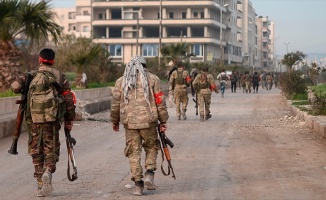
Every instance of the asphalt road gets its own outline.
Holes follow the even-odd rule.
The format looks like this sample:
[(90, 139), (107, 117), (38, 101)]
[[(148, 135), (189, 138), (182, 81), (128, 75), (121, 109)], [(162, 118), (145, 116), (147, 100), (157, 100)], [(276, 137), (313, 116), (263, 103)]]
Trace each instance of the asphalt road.
[[(108, 122), (109, 112), (98, 113), (92, 117), (99, 121), (87, 121), (75, 122), (72, 134), (77, 140), (75, 154), (79, 178), (73, 182), (69, 182), (66, 176), (67, 162), (67, 156), (63, 130), (61, 133), (61, 154), (56, 173), (53, 176), (53, 192), (52, 197), (43, 199), (143, 199), (154, 199), (161, 200), (166, 199), (185, 200), (192, 199), (255, 200), (268, 199), (272, 200), (287, 199), (299, 200), (326, 199), (326, 142), (316, 133), (305, 127), (304, 123), (289, 115), (285, 101), (278, 90), (274, 88), (270, 91), (262, 90), (257, 94), (246, 94), (240, 90), (236, 93), (231, 93), (228, 88), (223, 99), (217, 94), (213, 94), (211, 108), (213, 117), (207, 121), (201, 123), (195, 113), (194, 104), (189, 94), (189, 104), (187, 113), (188, 119), (177, 121), (175, 114), (175, 108), (169, 108), (170, 117), (166, 133), (176, 146), (170, 150), (172, 161), (176, 176), (176, 181), (170, 176), (163, 176), (160, 169), (156, 170), (155, 179), (158, 189), (154, 191), (145, 191), (142, 197), (132, 196), (133, 185), (130, 174), (128, 159), (123, 155), (124, 143), (124, 131), (122, 127), (119, 133), (113, 132)], [(9, 200), (16, 199), (27, 200), (36, 199), (36, 183), (33, 177), (33, 168), (31, 159), (27, 153), (27, 134), (23, 134), (19, 140), (18, 147), (19, 154), (15, 156), (7, 153), (11, 143), (11, 138), (0, 139), (0, 188), (1, 200)], [(158, 159), (158, 168), (161, 163), (161, 153)]]

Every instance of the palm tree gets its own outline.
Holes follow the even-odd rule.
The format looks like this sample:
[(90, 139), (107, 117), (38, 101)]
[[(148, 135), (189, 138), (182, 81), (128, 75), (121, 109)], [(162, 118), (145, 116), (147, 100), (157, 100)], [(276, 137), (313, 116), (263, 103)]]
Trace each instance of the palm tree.
[(189, 54), (190, 45), (185, 43), (184, 43), (180, 42), (182, 43), (172, 44), (162, 47), (161, 50), (162, 55), (167, 59), (171, 60), (174, 62), (176, 62), (183, 61), (192, 56), (194, 56), (193, 54)]
[(77, 76), (75, 80), (76, 87), (86, 88), (86, 83), (81, 82), (83, 74), (88, 72), (93, 69), (89, 69), (95, 66), (94, 62), (99, 62), (98, 60), (99, 58), (108, 60), (108, 58), (99, 55), (105, 51), (100, 44), (94, 44), (91, 39), (83, 37), (76, 38), (75, 35), (67, 36), (63, 39), (61, 44), (58, 50), (58, 58), (60, 57), (59, 61), (63, 61), (63, 65), (71, 65), (76, 67), (77, 71)]
[[(43, 0), (39, 2), (31, 2), (28, 0), (1, 0), (0, 3), (0, 53), (0, 80), (2, 84), (2, 89), (6, 89), (9, 83), (14, 71), (18, 71), (17, 67), (19, 66), (18, 60), (20, 55), (18, 49), (14, 44), (14, 39), (18, 36), (23, 39), (27, 40), (30, 46), (35, 43), (39, 44), (48, 40), (50, 35), (55, 45), (59, 40), (61, 35), (62, 29), (54, 20), (55, 14), (51, 11), (50, 4), (50, 0)], [(13, 69), (12, 65), (16, 66), (16, 69)]]

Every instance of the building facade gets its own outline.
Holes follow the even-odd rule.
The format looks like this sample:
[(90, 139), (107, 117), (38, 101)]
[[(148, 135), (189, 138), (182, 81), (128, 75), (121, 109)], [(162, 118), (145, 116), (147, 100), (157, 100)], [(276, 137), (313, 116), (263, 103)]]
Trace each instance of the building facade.
[[(256, 14), (251, 2), (248, 0), (208, 0), (186, 1), (164, 0), (166, 1), (154, 0), (130, 1), (118, 0), (114, 1), (106, 0), (76, 0), (75, 17), (75, 23), (71, 22), (61, 22), (61, 24), (65, 23), (65, 30), (78, 36), (92, 38), (94, 43), (100, 43), (107, 48), (114, 62), (127, 63), (133, 55), (140, 54), (148, 58), (160, 56), (160, 47), (174, 43), (184, 42), (190, 45), (190, 52), (196, 56), (190, 58), (190, 62), (209, 62), (218, 64), (222, 63), (227, 65), (234, 64), (254, 67), (269, 65), (268, 58), (272, 59), (270, 55), (263, 57), (267, 51), (271, 40), (263, 37), (263, 21), (256, 17)], [(266, 48), (262, 48), (264, 42), (269, 42)], [(73, 15), (70, 9), (68, 16)], [(269, 37), (271, 32), (267, 32)]]

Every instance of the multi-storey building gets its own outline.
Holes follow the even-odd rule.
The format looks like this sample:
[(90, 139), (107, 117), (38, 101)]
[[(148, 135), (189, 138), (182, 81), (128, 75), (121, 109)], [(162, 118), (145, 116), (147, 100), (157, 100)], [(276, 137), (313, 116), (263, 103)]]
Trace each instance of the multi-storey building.
[(225, 37), (226, 45), (227, 45), (224, 51), (224, 63), (227, 64), (240, 64), (242, 63), (243, 45), (242, 28), (243, 10), (243, 0), (226, 0), (226, 4), (224, 5), (227, 9), (227, 11), (224, 18), (223, 17), (223, 22), (226, 26)]
[(243, 0), (243, 17), (241, 20), (242, 30), (241, 35), (242, 33), (243, 44), (242, 42), (243, 54), (243, 65), (252, 68), (253, 72), (257, 66), (257, 55), (258, 57), (257, 50), (257, 28), (255, 23), (255, 19), (256, 15), (255, 10), (252, 5), (252, 3), (248, 0)]
[[(239, 44), (234, 45), (229, 49), (227, 48), (226, 35), (226, 26), (223, 17), (227, 12), (226, 0), (209, 0), (205, 1), (201, 0), (193, 1), (175, 1), (171, 0), (163, 1), (156, 0), (150, 1), (119, 1), (94, 0), (91, 5), (92, 11), (92, 20), (93, 40), (98, 43), (107, 44), (110, 53), (116, 61), (126, 63), (132, 55), (139, 53), (146, 57), (150, 57), (159, 56), (159, 46), (172, 43), (184, 42), (191, 45), (191, 52), (196, 56), (190, 58), (190, 62), (209, 62), (218, 63), (222, 60), (231, 60), (240, 61), (241, 57), (241, 48)], [(235, 54), (236, 59), (227, 55), (231, 55)], [(223, 57), (225, 51), (227, 56)], [(228, 39), (232, 39), (231, 35)]]
[(71, 9), (67, 11), (67, 19), (76, 17), (73, 22), (64, 22), (60, 9), (56, 10), (58, 16), (65, 30), (78, 36), (93, 38), (93, 42), (103, 44), (109, 51), (113, 61), (118, 62), (127, 63), (132, 55), (141, 54), (145, 57), (153, 57), (160, 56), (159, 48), (167, 44), (182, 42), (189, 44), (191, 53), (197, 56), (190, 58), (190, 62), (205, 62), (231, 64), (236, 64), (253, 67), (259, 67), (271, 65), (267, 58), (271, 59), (269, 49), (270, 41), (269, 37), (270, 33), (269, 28), (266, 29), (264, 22), (256, 17), (255, 11), (250, 0), (208, 0), (184, 1), (167, 0), (163, 1), (157, 0), (128, 1), (120, 0), (111, 1), (107, 0), (76, 0), (76, 6), (75, 10)]
[(270, 27), (271, 21), (266, 17), (258, 16), (260, 17), (256, 17), (257, 32), (258, 40), (258, 46), (257, 44), (258, 50), (258, 61), (259, 67), (261, 67), (265, 69), (266, 70), (271, 70), (273, 66), (272, 65), (272, 53), (271, 49), (273, 48), (271, 44), (271, 38), (275, 37), (270, 33), (272, 33)]
[(56, 23), (61, 25), (64, 34), (70, 34), (75, 32), (76, 19), (75, 12), (76, 14), (75, 8), (54, 8), (53, 11), (54, 12), (56, 16), (55, 21)]
[(92, 19), (91, 12), (92, 12), (91, 7), (91, 0), (76, 0), (76, 9), (75, 7), (76, 13), (76, 28), (75, 26), (76, 32), (76, 36), (81, 37), (91, 38), (92, 28), (91, 23)]

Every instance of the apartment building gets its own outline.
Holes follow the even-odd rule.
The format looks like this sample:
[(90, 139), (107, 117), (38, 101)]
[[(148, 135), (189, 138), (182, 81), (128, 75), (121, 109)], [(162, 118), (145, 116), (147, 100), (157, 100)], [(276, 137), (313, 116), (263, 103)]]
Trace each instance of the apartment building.
[(258, 43), (257, 48), (258, 46), (258, 58), (259, 58), (258, 62), (259, 66), (263, 68), (265, 70), (271, 70), (273, 66), (272, 65), (273, 60), (272, 59), (272, 53), (274, 53), (270, 50), (273, 49), (272, 42), (271, 38), (274, 38), (274, 32), (271, 32), (270, 25), (271, 25), (271, 21), (266, 17), (258, 16), (260, 17), (256, 17), (256, 19)]
[[(73, 32), (76, 36), (80, 36), (92, 38), (94, 43), (100, 43), (107, 48), (114, 62), (127, 63), (133, 55), (140, 54), (148, 58), (159, 56), (159, 48), (164, 45), (181, 42), (188, 43), (191, 47), (191, 53), (197, 56), (190, 58), (190, 62), (205, 62), (231, 64), (235, 64), (253, 67), (252, 68), (272, 65), (268, 61), (274, 58), (270, 55), (274, 53), (269, 51), (271, 43), (270, 37), (271, 33), (270, 29), (265, 27), (262, 18), (257, 17), (254, 9), (250, 0), (212, 0), (180, 1), (168, 0), (164, 1), (154, 0), (131, 1), (117, 0), (76, 0), (76, 9), (62, 12), (68, 12), (67, 16), (71, 18), (75, 17), (74, 22), (64, 22), (62, 15), (59, 11), (56, 11), (61, 19), (65, 30), (69, 33)], [(268, 24), (270, 23), (267, 17)]]
[(255, 10), (252, 5), (252, 3), (248, 0), (242, 0), (244, 1), (243, 6), (243, 17), (241, 21), (242, 29), (242, 33), (241, 31), (243, 41), (242, 45), (243, 49), (243, 65), (252, 68), (253, 71), (255, 71), (255, 67), (257, 67), (257, 55), (258, 57), (257, 50), (257, 28), (255, 23), (255, 19), (256, 15)]
[(64, 34), (69, 34), (76, 33), (76, 9), (74, 8), (53, 8), (52, 10), (55, 14), (56, 15), (55, 22), (61, 26)]
[[(237, 37), (230, 34), (239, 30), (237, 29), (227, 32), (227, 28), (226, 23), (229, 19), (227, 14), (238, 7), (240, 0), (236, 1), (229, 7), (226, 0), (209, 0), (205, 1), (201, 0), (193, 1), (173, 1), (174, 0), (162, 1), (155, 0), (147, 1), (117, 1), (95, 0), (91, 3), (92, 13), (92, 32), (93, 41), (107, 45), (109, 51), (115, 61), (125, 63), (136, 53), (141, 54), (145, 57), (152, 57), (159, 56), (159, 46), (168, 44), (182, 42), (188, 43), (191, 47), (191, 52), (196, 56), (190, 58), (190, 62), (207, 62), (218, 63), (226, 61), (228, 63), (238, 62), (241, 63), (241, 46), (239, 41), (233, 42), (231, 39), (237, 40)], [(236, 26), (236, 19), (229, 24), (230, 28), (231, 25)], [(228, 44), (226, 39), (230, 40)]]

